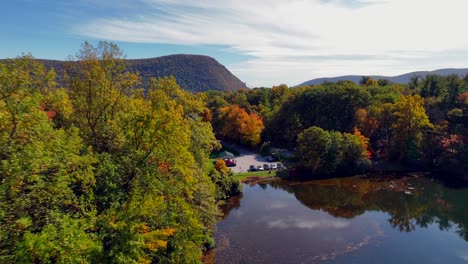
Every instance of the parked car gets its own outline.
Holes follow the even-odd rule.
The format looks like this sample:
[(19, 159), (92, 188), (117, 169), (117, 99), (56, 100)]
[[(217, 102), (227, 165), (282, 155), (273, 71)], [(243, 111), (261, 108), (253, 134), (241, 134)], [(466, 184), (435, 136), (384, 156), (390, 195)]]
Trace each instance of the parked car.
[(257, 171), (257, 167), (255, 165), (251, 165), (250, 164), (249, 169), (248, 171), (252, 172)]
[(277, 169), (277, 165), (273, 163), (274, 164), (271, 164), (269, 165), (271, 170), (276, 170)]
[(279, 170), (283, 170), (287, 168), (281, 163), (277, 163), (277, 169)]
[(264, 171), (265, 170), (270, 170), (271, 169), (269, 165), (270, 164), (263, 164)]
[(225, 162), (227, 167), (234, 167), (236, 166), (236, 162), (235, 160), (226, 158), (227, 159), (224, 159)]
[(258, 167), (257, 165), (257, 171), (264, 171), (264, 170), (263, 166), (259, 165)]

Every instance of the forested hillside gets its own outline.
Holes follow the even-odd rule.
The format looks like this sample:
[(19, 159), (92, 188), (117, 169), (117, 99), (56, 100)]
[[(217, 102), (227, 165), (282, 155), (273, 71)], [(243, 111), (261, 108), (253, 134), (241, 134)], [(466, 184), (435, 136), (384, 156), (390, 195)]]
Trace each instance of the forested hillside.
[[(247, 86), (242, 82), (227, 69), (213, 58), (207, 56), (195, 55), (170, 55), (161, 57), (144, 59), (129, 59), (125, 60), (125, 64), (128, 70), (133, 73), (138, 73), (141, 79), (141, 86), (145, 88), (149, 87), (151, 82), (151, 78), (160, 78), (170, 76), (175, 78), (182, 89), (193, 92), (198, 92), (210, 90), (236, 90)], [(53, 67), (57, 74), (57, 81), (61, 84), (64, 79), (63, 72), (67, 64), (74, 63), (54, 60), (39, 60), (49, 69)]]
[(141, 77), (125, 68), (122, 52), (116, 45), (102, 42), (95, 48), (86, 42), (72, 64), (65, 65), (62, 85), (57, 87), (55, 71), (47, 71), (43, 65), (28, 56), (0, 62), (0, 263), (199, 263), (203, 250), (213, 246), (213, 228), (220, 214), (215, 202), (239, 191), (239, 183), (232, 179), (225, 167), (210, 169), (208, 158), (210, 152), (218, 146), (209, 123), (204, 114), (207, 110), (202, 95), (197, 95), (181, 90), (173, 78), (151, 79), (146, 90), (140, 87)]
[(232, 90), (236, 90), (240, 88), (246, 88), (246, 85), (235, 76), (224, 66), (211, 57), (198, 55), (171, 55), (156, 58), (132, 60), (127, 60), (129, 70), (133, 72), (139, 72), (143, 81), (143, 86), (147, 85), (152, 77), (158, 77), (171, 76), (175, 77), (178, 83), (183, 89), (194, 92), (198, 92), (212, 90), (220, 90), (225, 91)]

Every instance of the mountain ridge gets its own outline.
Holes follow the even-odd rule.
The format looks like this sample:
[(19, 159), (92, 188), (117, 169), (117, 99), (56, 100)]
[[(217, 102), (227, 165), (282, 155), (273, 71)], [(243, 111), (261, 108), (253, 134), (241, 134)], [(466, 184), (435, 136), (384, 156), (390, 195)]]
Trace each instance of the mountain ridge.
[(332, 77), (316, 78), (302, 83), (296, 86), (303, 86), (320, 84), (324, 82), (336, 82), (340, 81), (349, 80), (358, 83), (363, 76), (369, 77), (377, 80), (380, 79), (384, 79), (388, 80), (393, 83), (398, 83), (402, 84), (409, 83), (410, 79), (414, 76), (418, 76), (425, 77), (432, 74), (446, 76), (446, 75), (455, 74), (463, 76), (468, 74), (468, 68), (445, 68), (431, 71), (416, 71), (394, 76), (372, 75), (347, 75)]
[[(152, 77), (156, 78), (168, 76), (174, 76), (182, 89), (194, 92), (200, 92), (210, 90), (221, 90), (225, 91), (232, 90), (236, 90), (240, 88), (247, 88), (246, 84), (241, 81), (224, 66), (215, 59), (209, 56), (204, 55), (184, 54), (175, 54), (158, 57), (137, 59), (125, 59), (127, 66), (127, 70), (134, 72), (139, 72), (142, 79), (142, 83), (143, 87), (147, 87)], [(42, 59), (37, 59), (48, 68), (54, 68), (59, 76), (59, 80), (66, 61)]]

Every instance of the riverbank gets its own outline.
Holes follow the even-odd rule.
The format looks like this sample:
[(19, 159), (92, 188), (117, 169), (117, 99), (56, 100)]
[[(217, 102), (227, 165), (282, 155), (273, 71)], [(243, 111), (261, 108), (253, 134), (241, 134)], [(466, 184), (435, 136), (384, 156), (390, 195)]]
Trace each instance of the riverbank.
[[(266, 163), (265, 158), (250, 150), (231, 144), (224, 144), (230, 149), (236, 152), (239, 156), (236, 158), (241, 166), (232, 168), (234, 175), (233, 177), (243, 183), (247, 183), (251, 184), (268, 181), (279, 178), (294, 182), (295, 181), (301, 182), (315, 180), (330, 180), (344, 178), (345, 182), (356, 177), (356, 175), (343, 175), (339, 174), (327, 175), (312, 175), (294, 168), (294, 163), (287, 164), (290, 169), (278, 171), (262, 171), (248, 172), (243, 169), (251, 163)], [(420, 177), (437, 178), (449, 182), (456, 182), (456, 185), (464, 186), (467, 183), (463, 179), (425, 170), (423, 164), (415, 164), (411, 165), (394, 162), (384, 161), (374, 161), (371, 166), (362, 174), (376, 182), (380, 184), (373, 184), (375, 190), (382, 189), (404, 192), (411, 194), (413, 193), (411, 186), (407, 187), (399, 183), (402, 177)]]
[(245, 182), (254, 179), (258, 179), (273, 178), (277, 177), (277, 171), (258, 171), (254, 172), (248, 172), (236, 173), (234, 174), (234, 178), (242, 182)]

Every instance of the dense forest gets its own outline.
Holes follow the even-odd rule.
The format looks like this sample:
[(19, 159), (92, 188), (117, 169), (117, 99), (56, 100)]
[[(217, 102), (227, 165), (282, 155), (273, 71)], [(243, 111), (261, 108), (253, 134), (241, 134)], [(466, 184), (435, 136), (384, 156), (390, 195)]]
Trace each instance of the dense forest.
[(394, 84), (386, 80), (376, 80), (364, 76), (358, 85), (350, 81), (329, 82), (318, 85), (290, 88), (285, 85), (269, 88), (241, 89), (235, 92), (207, 91), (207, 102), (212, 114), (213, 126), (218, 137), (262, 149), (272, 146), (294, 149), (296, 154), (296, 168), (309, 176), (320, 175), (343, 175), (360, 173), (370, 169), (391, 170), (396, 168), (410, 170), (428, 170), (467, 178), (468, 168), (468, 77), (428, 75), (424, 78), (413, 76), (409, 84)]
[(152, 79), (146, 90), (140, 89), (141, 80), (140, 75), (127, 71), (121, 50), (114, 44), (101, 42), (96, 48), (86, 42), (71, 63), (66, 64), (62, 72), (63, 84), (58, 88), (54, 69), (47, 71), (44, 66), (29, 56), (1, 61), (0, 67), (0, 263), (199, 263), (203, 250), (213, 246), (213, 228), (220, 214), (216, 201), (239, 192), (239, 183), (234, 180), (225, 166), (211, 167), (208, 159), (210, 152), (219, 147), (207, 118), (203, 94), (193, 94), (180, 89), (174, 78)]

